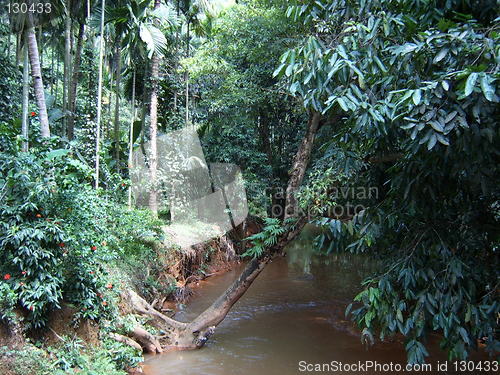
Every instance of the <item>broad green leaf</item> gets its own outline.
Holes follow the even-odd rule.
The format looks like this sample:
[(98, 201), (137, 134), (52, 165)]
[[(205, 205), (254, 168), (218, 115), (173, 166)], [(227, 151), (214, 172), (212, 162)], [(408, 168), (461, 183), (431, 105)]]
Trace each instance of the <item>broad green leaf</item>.
[(444, 128), (440, 122), (433, 120), (434, 121), (430, 121), (429, 123), (433, 129), (439, 132), (443, 132)]
[(447, 138), (448, 137), (443, 136), (442, 134), (436, 133), (437, 138), (440, 143), (444, 145), (449, 146), (449, 142)]
[(471, 73), (467, 79), (465, 87), (465, 96), (469, 96), (472, 93), (478, 77), (478, 73), (474, 72), (472, 73)]
[(421, 101), (421, 91), (422, 90), (418, 89), (413, 92), (412, 98), (415, 105), (419, 105)]
[(273, 73), (273, 77), (275, 77), (281, 75), (283, 70), (285, 66), (285, 65), (283, 62)]
[(488, 101), (494, 101), (495, 94), (493, 88), (490, 84), (489, 76), (484, 73), (481, 73), (480, 83), (482, 91), (484, 95)]
[(437, 137), (436, 134), (432, 134), (430, 137), (427, 145), (427, 149), (430, 150), (434, 147), (437, 141)]
[(449, 50), (448, 48), (442, 48), (438, 53), (433, 60), (434, 65), (435, 64), (442, 60), (447, 54)]
[(71, 152), (70, 150), (66, 149), (57, 149), (47, 153), (45, 158), (46, 160), (50, 160), (55, 158), (65, 156)]
[(347, 112), (349, 109), (345, 101), (342, 97), (338, 97), (340, 98), (337, 98), (337, 101), (343, 110)]

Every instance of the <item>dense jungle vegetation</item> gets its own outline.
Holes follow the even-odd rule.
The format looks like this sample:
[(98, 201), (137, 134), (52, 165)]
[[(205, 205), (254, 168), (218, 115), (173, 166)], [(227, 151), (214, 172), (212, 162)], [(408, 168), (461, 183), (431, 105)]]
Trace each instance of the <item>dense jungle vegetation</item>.
[[(319, 253), (348, 252), (367, 255), (383, 265), (359, 286), (359, 292), (346, 312), (357, 325), (365, 342), (402, 334), (410, 363), (425, 362), (429, 333), (439, 333), (442, 348), (450, 358), (465, 358), (481, 344), (498, 356), (500, 216), (500, 130), (499, 126), (500, 30), (497, 2), (493, 0), (240, 0), (235, 2), (220, 0), (52, 0), (49, 11), (26, 17), (2, 4), (0, 42), (0, 317), (8, 343), (1, 347), (0, 372), (10, 374), (121, 374), (137, 366), (155, 338), (168, 332), (148, 323), (145, 315), (123, 314), (120, 305), (125, 290), (133, 290), (152, 306), (156, 299), (183, 292), (176, 276), (165, 275), (163, 259), (180, 257), (181, 250), (169, 241), (162, 228), (170, 222), (169, 208), (150, 198), (148, 207), (136, 207), (130, 194), (132, 153), (167, 132), (190, 126), (197, 130), (207, 161), (238, 164), (244, 177), (250, 215), (262, 224), (262, 231), (250, 237), (254, 245), (239, 254), (250, 263), (242, 283), (251, 282), (308, 221), (323, 228), (315, 244)], [(69, 336), (59, 337), (52, 346), (43, 340), (53, 313), (70, 306), (74, 323), (96, 322), (101, 339), (95, 348)], [(187, 327), (159, 317), (181, 337), (184, 330), (196, 332), (193, 345), (200, 348), (240, 295), (228, 291), (225, 304)], [(139, 327), (145, 330), (144, 336), (129, 334)], [(154, 180), (155, 162), (148, 164)], [(140, 344), (128, 343), (128, 335)]]

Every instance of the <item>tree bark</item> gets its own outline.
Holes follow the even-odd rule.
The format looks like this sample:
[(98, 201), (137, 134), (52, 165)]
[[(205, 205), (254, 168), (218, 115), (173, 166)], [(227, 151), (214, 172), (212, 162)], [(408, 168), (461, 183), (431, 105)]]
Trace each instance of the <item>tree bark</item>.
[(295, 196), (302, 182), (305, 175), (306, 169), (310, 159), (313, 144), (318, 129), (321, 116), (319, 112), (314, 111), (310, 113), (306, 133), (293, 160), (292, 168), (289, 174), (289, 182), (286, 191), (285, 220), (292, 217), (297, 217), (299, 213), (298, 208), (297, 200)]
[(214, 332), (216, 326), (221, 323), (231, 308), (248, 289), (256, 278), (262, 271), (272, 258), (269, 254), (263, 257), (251, 260), (247, 265), (239, 277), (213, 304), (190, 323), (186, 327), (177, 338), (174, 345), (179, 348), (185, 348), (190, 349), (202, 347), (208, 339)]
[[(186, 69), (185, 76), (185, 125), (188, 126), (189, 124), (189, 73)], [(189, 58), (190, 46), (190, 23), (188, 18), (187, 25), (187, 32), (186, 53), (186, 57)]]
[(161, 345), (156, 337), (141, 327), (134, 327), (130, 334), (136, 341), (140, 343), (143, 348), (149, 353), (160, 353), (163, 351)]
[(117, 172), (121, 171), (120, 170), (119, 161), (120, 163), (120, 150), (119, 117), (120, 96), (121, 76), (122, 75), (121, 68), (121, 62), (120, 49), (119, 45), (120, 41), (118, 39), (117, 43), (116, 54), (117, 62), (115, 94), (114, 126), (114, 131), (115, 153), (115, 159)]
[[(158, 199), (157, 176), (157, 166), (158, 162), (157, 147), (157, 130), (158, 114), (157, 115), (158, 108), (158, 82), (160, 58), (156, 53), (152, 56), (151, 73), (151, 82), (152, 86), (151, 91), (150, 116), (150, 150), (149, 165), (151, 180), (151, 190), (149, 196), (149, 207), (156, 217), (158, 214)], [(154, 7), (156, 10), (160, 5), (160, 0), (155, 0)]]
[(21, 128), (22, 130), (22, 135), (25, 140), (23, 140), (22, 149), (25, 152), (27, 152), (29, 147), (28, 140), (28, 115), (29, 93), (29, 65), (28, 50), (27, 46), (24, 46), (23, 72), (23, 86), (22, 109), (22, 124)]
[(95, 188), (97, 189), (99, 185), (100, 149), (100, 137), (101, 129), (100, 125), (102, 109), (102, 97), (103, 65), (104, 43), (104, 26), (105, 4), (105, 0), (102, 0), (101, 25), (101, 31), (99, 53), (99, 63), (98, 84), (97, 107), (96, 134), (96, 146), (95, 179)]
[(39, 116), (41, 131), (41, 137), (44, 138), (50, 137), (50, 130), (46, 106), (45, 96), (42, 76), (37, 43), (35, 32), (33, 26), (27, 29), (27, 40), (32, 79), (33, 79), (34, 90), (37, 103), (39, 110), (38, 116)]
[[(136, 69), (134, 65), (132, 80), (132, 98), (131, 102), (132, 114), (130, 124), (129, 134), (128, 161), (128, 165), (129, 177), (133, 166), (133, 137), (134, 125), (136, 114), (135, 102), (136, 90)], [(132, 206), (132, 188), (130, 185), (128, 188), (128, 209), (131, 210)]]
[(72, 23), (70, 14), (71, 4), (71, 0), (67, 0), (67, 13), (65, 19), (65, 42), (64, 63), (63, 86), (63, 114), (64, 112), (63, 125), (64, 133), (68, 134), (67, 133), (67, 123), (68, 113), (70, 109), (69, 102), (70, 83), (71, 65), (71, 39)]
[(67, 134), (69, 140), (72, 140), (74, 137), (74, 126), (76, 111), (76, 102), (78, 82), (80, 78), (80, 74), (81, 58), (83, 47), (83, 42), (85, 34), (85, 24), (80, 22), (74, 61), (73, 64), (73, 72), (70, 85), (68, 113)]
[(142, 349), (141, 345), (137, 343), (137, 342), (130, 338), (116, 333), (109, 333), (109, 337), (115, 340), (116, 341), (123, 343), (129, 346), (138, 350), (142, 350)]

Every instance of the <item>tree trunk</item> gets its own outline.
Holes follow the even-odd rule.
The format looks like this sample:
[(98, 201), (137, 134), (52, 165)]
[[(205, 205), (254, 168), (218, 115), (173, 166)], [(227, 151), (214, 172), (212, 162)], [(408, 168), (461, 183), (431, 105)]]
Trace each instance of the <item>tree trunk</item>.
[(16, 60), (16, 67), (18, 67), (20, 62), (21, 44), (22, 35), (21, 33), (17, 33), (16, 36), (16, 50), (15, 48), (16, 54), (15, 53)]
[(285, 220), (289, 218), (298, 216), (298, 206), (296, 196), (295, 196), (302, 182), (305, 175), (306, 169), (310, 159), (313, 144), (318, 129), (321, 116), (319, 112), (314, 111), (310, 113), (306, 133), (301, 143), (292, 163), (292, 168), (289, 174), (289, 182), (286, 191)]
[(41, 137), (43, 138), (50, 137), (50, 130), (46, 106), (45, 96), (42, 76), (39, 57), (36, 36), (33, 27), (27, 29), (27, 42), (33, 82), (35, 95), (39, 111), (38, 115), (39, 117), (41, 129)]
[(28, 115), (29, 93), (29, 66), (28, 49), (26, 45), (24, 47), (23, 72), (23, 86), (22, 109), (22, 125), (21, 127), (22, 131), (22, 135), (25, 140), (23, 140), (22, 149), (25, 152), (27, 152), (29, 147), (28, 142)]
[[(155, 53), (152, 58), (151, 71), (151, 82), (152, 86), (151, 91), (150, 116), (150, 150), (149, 165), (151, 180), (151, 189), (149, 197), (149, 207), (156, 217), (158, 213), (158, 201), (157, 178), (157, 166), (158, 162), (157, 157), (157, 125), (158, 119), (157, 115), (158, 105), (158, 82), (160, 57)], [(156, 10), (160, 5), (160, 0), (155, 0), (154, 7)]]
[(71, 0), (67, 0), (67, 13), (65, 19), (65, 44), (64, 63), (63, 86), (63, 102), (62, 104), (64, 116), (63, 119), (63, 125), (64, 133), (67, 134), (67, 123), (68, 113), (70, 109), (69, 106), (70, 79), (71, 67), (71, 36), (72, 24), (70, 14)]
[(95, 188), (97, 189), (99, 185), (100, 149), (100, 134), (101, 132), (100, 125), (102, 109), (102, 101), (103, 67), (104, 41), (104, 30), (105, 0), (102, 0), (101, 25), (100, 23), (101, 29), (100, 41), (99, 54), (99, 61), (98, 84), (97, 107), (96, 132), (96, 151), (95, 174)]
[(42, 36), (43, 38), (42, 30), (42, 26), (39, 26), (38, 31), (38, 36), (39, 58), (40, 62), (41, 70), (43, 70), (43, 43)]
[(117, 62), (115, 94), (116, 95), (115, 99), (114, 122), (114, 131), (115, 153), (115, 159), (117, 172), (121, 171), (120, 170), (119, 164), (120, 158), (120, 149), (119, 116), (120, 96), (121, 74), (122, 76), (121, 67), (121, 58), (120, 54), (119, 41), (117, 43), (116, 54)]
[(74, 125), (76, 113), (76, 108), (77, 92), (78, 82), (80, 78), (80, 74), (81, 58), (83, 47), (83, 43), (85, 32), (85, 24), (80, 22), (75, 55), (73, 66), (73, 72), (71, 80), (69, 96), (68, 114), (67, 133), (68, 139), (71, 140), (74, 138)]
[[(185, 122), (186, 128), (189, 124), (189, 73), (186, 69), (185, 76)], [(190, 46), (190, 23), (188, 19), (187, 26), (187, 38), (186, 53), (186, 57), (189, 58)]]
[[(136, 87), (136, 69), (134, 65), (132, 81), (132, 101), (131, 105), (132, 109), (132, 113), (129, 132), (129, 136), (128, 159), (128, 165), (129, 177), (133, 166), (133, 135), (134, 125), (136, 113), (135, 103)], [(128, 188), (128, 209), (131, 210), (132, 206), (132, 188), (130, 185)]]
[[(270, 248), (259, 258), (252, 259), (247, 265), (239, 277), (215, 302), (192, 321), (188, 323), (183, 323), (167, 317), (157, 311), (143, 299), (133, 292), (129, 292), (122, 298), (132, 304), (136, 313), (150, 316), (156, 320), (166, 332), (166, 347), (181, 349), (192, 349), (201, 348), (214, 332), (216, 326), (221, 323), (231, 308), (248, 289), (269, 262), (278, 254), (282, 253), (287, 244), (298, 236), (307, 221), (307, 216), (298, 217), (297, 204), (293, 194), (297, 191), (303, 179), (307, 165), (309, 161), (315, 136), (319, 126), (320, 114), (314, 111), (310, 116), (307, 126), (306, 133), (299, 147), (295, 156), (287, 190), (287, 198), (286, 207), (294, 207), (293, 214), (296, 219), (292, 225), (288, 224), (288, 230), (280, 237), (275, 245)], [(143, 345), (146, 350), (155, 350), (151, 342)]]

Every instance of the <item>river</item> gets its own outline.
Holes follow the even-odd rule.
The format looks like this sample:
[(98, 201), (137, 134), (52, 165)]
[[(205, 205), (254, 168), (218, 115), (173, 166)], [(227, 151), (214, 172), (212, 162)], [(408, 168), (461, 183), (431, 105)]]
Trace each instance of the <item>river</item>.
[[(315, 229), (309, 228), (287, 248), (287, 256), (275, 260), (269, 264), (243, 297), (237, 302), (206, 345), (201, 350), (172, 352), (147, 357), (144, 365), (145, 375), (234, 375), (238, 374), (279, 375), (308, 373), (306, 365), (340, 362), (346, 365), (375, 363), (386, 366), (399, 364), (405, 367), (406, 355), (402, 341), (382, 342), (378, 341), (368, 349), (361, 343), (359, 331), (344, 316), (345, 308), (359, 291), (359, 283), (371, 266), (369, 260), (351, 255), (334, 255), (326, 256), (314, 253), (312, 242)], [(201, 283), (190, 303), (174, 317), (187, 322), (196, 316), (213, 302), (239, 274), (241, 267), (229, 272), (211, 277)], [(431, 344), (430, 371), (411, 373), (444, 374), (454, 372), (437, 370), (437, 361), (445, 362), (446, 357), (435, 344)], [(373, 368), (364, 368), (352, 372), (330, 370), (332, 374), (362, 374), (401, 373), (398, 371), (377, 371)]]

